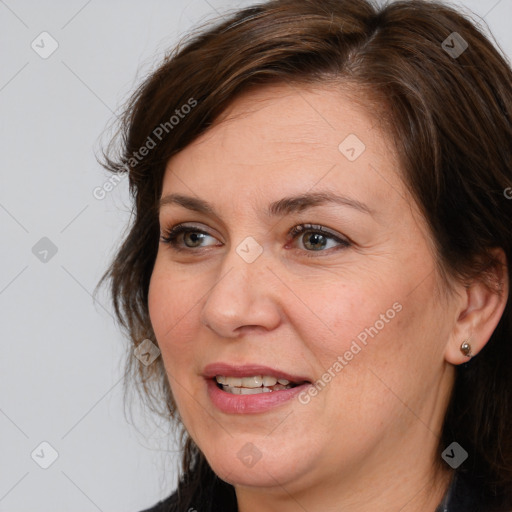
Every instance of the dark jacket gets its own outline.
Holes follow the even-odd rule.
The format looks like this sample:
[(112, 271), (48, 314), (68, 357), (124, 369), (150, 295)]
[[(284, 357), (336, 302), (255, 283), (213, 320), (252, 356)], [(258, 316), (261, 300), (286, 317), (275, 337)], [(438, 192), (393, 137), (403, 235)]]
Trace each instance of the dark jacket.
[[(178, 506), (178, 496), (177, 492), (154, 506), (141, 512), (238, 512), (236, 497), (233, 487), (218, 478), (214, 478), (192, 502), (182, 506)], [(463, 474), (455, 474), (451, 484), (435, 512), (508, 512), (510, 509), (493, 506), (489, 497), (484, 495), (476, 481)]]

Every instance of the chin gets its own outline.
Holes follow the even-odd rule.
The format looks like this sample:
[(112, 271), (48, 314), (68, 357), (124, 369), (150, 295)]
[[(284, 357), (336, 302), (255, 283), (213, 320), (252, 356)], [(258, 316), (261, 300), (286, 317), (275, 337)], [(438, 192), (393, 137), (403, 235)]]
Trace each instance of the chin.
[(260, 461), (255, 467), (249, 468), (238, 465), (227, 463), (210, 464), (213, 470), (221, 479), (234, 486), (269, 488), (278, 485), (285, 485), (290, 478), (290, 474), (285, 467), (275, 467), (272, 465), (266, 465)]
[(251, 452), (255, 449), (248, 443), (241, 449), (233, 449), (234, 442), (230, 447), (224, 450), (219, 445), (219, 451), (206, 453), (207, 459), (212, 469), (219, 478), (234, 486), (261, 487), (274, 487), (278, 485), (286, 485), (289, 481), (298, 477), (300, 460), (296, 460), (284, 454), (276, 453), (269, 450), (270, 455), (263, 450), (253, 453), (251, 458)]

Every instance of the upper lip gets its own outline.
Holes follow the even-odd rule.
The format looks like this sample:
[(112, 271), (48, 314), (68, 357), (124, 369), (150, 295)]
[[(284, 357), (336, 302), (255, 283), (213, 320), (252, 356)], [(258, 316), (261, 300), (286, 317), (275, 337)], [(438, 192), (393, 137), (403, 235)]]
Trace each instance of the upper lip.
[(307, 377), (292, 374), (272, 367), (256, 364), (235, 365), (221, 362), (209, 364), (203, 369), (203, 376), (206, 378), (213, 378), (217, 376), (240, 377), (249, 377), (258, 375), (267, 376), (273, 376), (279, 379), (286, 379), (294, 383), (310, 382)]

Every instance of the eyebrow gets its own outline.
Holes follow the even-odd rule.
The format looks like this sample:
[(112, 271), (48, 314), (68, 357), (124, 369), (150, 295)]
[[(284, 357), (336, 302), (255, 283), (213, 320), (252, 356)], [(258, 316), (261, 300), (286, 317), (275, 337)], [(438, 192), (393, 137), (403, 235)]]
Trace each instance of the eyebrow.
[[(296, 212), (300, 212), (311, 207), (332, 203), (350, 207), (359, 211), (373, 216), (375, 212), (365, 204), (349, 197), (335, 194), (329, 191), (321, 191), (285, 197), (270, 204), (266, 211), (266, 215), (270, 217), (283, 216)], [(158, 210), (167, 205), (171, 205), (175, 204), (200, 213), (213, 215), (219, 217), (212, 205), (205, 200), (194, 197), (177, 194), (170, 194), (161, 198), (158, 204)]]

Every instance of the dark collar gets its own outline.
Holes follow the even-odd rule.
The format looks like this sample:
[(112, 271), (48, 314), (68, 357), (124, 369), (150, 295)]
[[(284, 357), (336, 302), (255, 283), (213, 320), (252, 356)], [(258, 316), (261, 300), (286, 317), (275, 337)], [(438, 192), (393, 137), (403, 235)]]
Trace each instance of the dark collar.
[(470, 474), (461, 472), (456, 472), (453, 477), (451, 484), (446, 493), (441, 503), (436, 510), (436, 512), (496, 512), (508, 510), (499, 506), (497, 498), (485, 494), (482, 482)]

